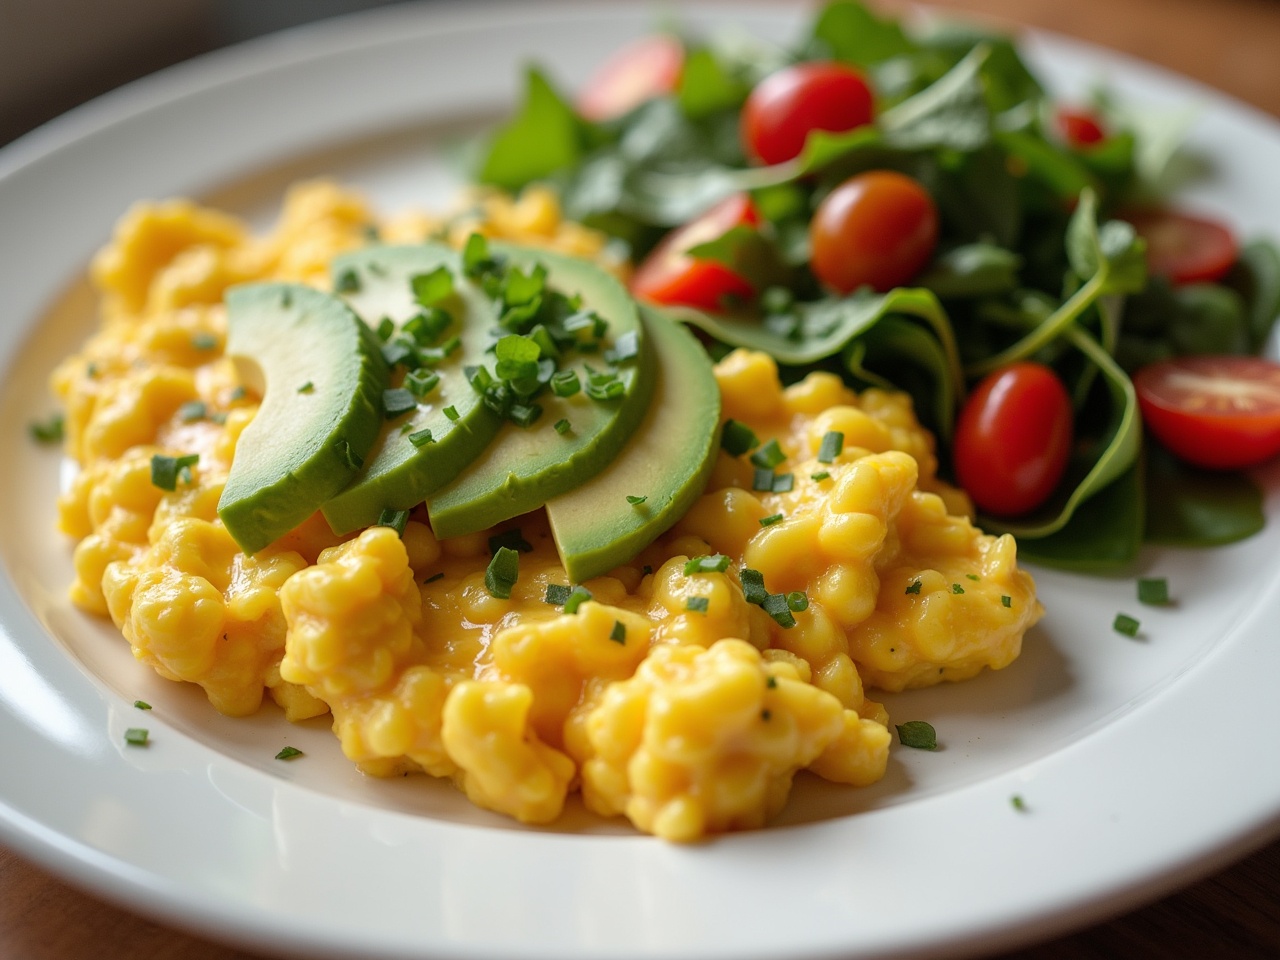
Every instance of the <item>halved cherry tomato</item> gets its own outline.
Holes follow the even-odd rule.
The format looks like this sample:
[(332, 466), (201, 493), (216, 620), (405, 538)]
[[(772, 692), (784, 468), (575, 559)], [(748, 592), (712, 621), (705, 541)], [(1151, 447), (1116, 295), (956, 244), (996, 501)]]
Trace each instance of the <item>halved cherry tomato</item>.
[(1099, 118), (1091, 112), (1083, 109), (1060, 107), (1055, 114), (1055, 121), (1062, 137), (1070, 146), (1078, 148), (1092, 146), (1106, 139), (1106, 133)]
[(1131, 223), (1139, 235), (1146, 239), (1148, 267), (1152, 274), (1164, 277), (1174, 284), (1213, 282), (1224, 276), (1238, 258), (1238, 246), (1233, 234), (1219, 222), (1161, 209), (1125, 211), (1118, 216)]
[(578, 112), (587, 119), (598, 122), (622, 116), (649, 99), (675, 91), (679, 83), (684, 63), (684, 48), (678, 39), (669, 35), (657, 34), (633, 42), (619, 50), (592, 76), (577, 100)]
[(1174, 454), (1189, 463), (1213, 469), (1236, 469), (1258, 465), (1280, 454), (1280, 364), (1262, 358), (1243, 356), (1192, 356), (1163, 361), (1139, 369), (1133, 378), (1145, 424), (1156, 438)]
[(741, 120), (741, 132), (744, 146), (751, 157), (762, 164), (782, 163), (799, 156), (809, 133), (815, 130), (842, 132), (870, 123), (874, 115), (873, 97), (866, 80), (860, 72), (844, 64), (829, 62), (807, 62), (784, 68), (768, 76), (753, 89), (744, 104)]
[(811, 267), (820, 281), (844, 294), (866, 284), (881, 292), (906, 283), (927, 263), (936, 245), (939, 230), (937, 209), (929, 193), (914, 179), (893, 171), (871, 171), (854, 176), (840, 185), (821, 202), (810, 224)]
[(632, 277), (631, 290), (637, 298), (662, 304), (691, 306), (710, 311), (723, 310), (726, 297), (749, 297), (755, 290), (749, 281), (717, 261), (693, 258), (687, 255), (688, 249), (717, 238), (739, 225), (758, 226), (760, 218), (748, 195), (740, 194), (729, 197), (695, 220), (670, 232), (639, 266)]
[(955, 429), (953, 459), (957, 479), (979, 508), (997, 516), (1015, 516), (1027, 513), (1044, 503), (1056, 488), (1064, 472), (1072, 445), (1073, 419), (1071, 400), (1059, 377), (1048, 367), (1030, 362), (1019, 362), (990, 374), (977, 385), (963, 407)]

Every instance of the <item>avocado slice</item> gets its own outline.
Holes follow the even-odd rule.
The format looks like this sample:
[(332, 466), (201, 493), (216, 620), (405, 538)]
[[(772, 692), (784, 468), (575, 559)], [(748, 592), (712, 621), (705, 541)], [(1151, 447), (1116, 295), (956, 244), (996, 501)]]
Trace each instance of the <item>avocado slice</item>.
[[(614, 459), (643, 417), (653, 392), (654, 356), (634, 301), (615, 278), (590, 262), (546, 251), (494, 244), (492, 250), (514, 265), (526, 270), (540, 264), (546, 268), (548, 285), (567, 294), (580, 296), (584, 306), (593, 310), (608, 323), (604, 349), (614, 349), (624, 337), (635, 342), (635, 356), (611, 369), (600, 354), (572, 353), (561, 362), (561, 370), (575, 370), (584, 386), (592, 372), (612, 369), (622, 386), (621, 396), (606, 400), (591, 399), (585, 389), (565, 398), (548, 391), (536, 398), (543, 410), (539, 419), (528, 428), (506, 422), (489, 448), (450, 483), (427, 497), (428, 516), (436, 536), (442, 538), (475, 532), (534, 509), (590, 479)], [(570, 428), (563, 433), (555, 426), (567, 420)]]
[[(490, 360), (486, 353), (497, 318), (494, 306), (480, 288), (464, 279), (459, 253), (441, 244), (406, 246), (373, 246), (339, 257), (332, 266), (336, 289), (372, 329), (388, 317), (398, 330), (422, 310), (413, 293), (412, 280), (445, 266), (453, 276), (453, 294), (440, 304), (454, 317), (452, 325), (439, 333), (441, 342), (457, 334), (462, 344), (433, 368), (440, 380), (418, 403), (416, 409), (386, 425), (354, 481), (323, 506), (323, 514), (335, 533), (342, 534), (377, 523), (384, 509), (407, 510), (422, 502), (426, 496), (453, 478), (491, 444), (502, 424), (501, 418), (482, 403), (480, 395), (469, 385), (464, 368)], [(416, 447), (409, 436), (429, 429), (432, 441)]]
[[(647, 414), (631, 439), (609, 466), (581, 486), (546, 502), (551, 529), (568, 576), (576, 583), (598, 576), (633, 558), (685, 514), (704, 489), (716, 460), (721, 398), (710, 360), (702, 347), (686, 328), (657, 312), (642, 308), (642, 317), (658, 361), (654, 394)], [(643, 503), (633, 504), (627, 497), (645, 497)]]
[(376, 337), (342, 301), (307, 286), (273, 283), (233, 287), (224, 295), (229, 317), (226, 352), (234, 361), (243, 382), (263, 395), (260, 409), (238, 440), (233, 462), (217, 510), (229, 533), (246, 553), (255, 553), (297, 526), (352, 479), (382, 427), (382, 393), (388, 382), (388, 372)]

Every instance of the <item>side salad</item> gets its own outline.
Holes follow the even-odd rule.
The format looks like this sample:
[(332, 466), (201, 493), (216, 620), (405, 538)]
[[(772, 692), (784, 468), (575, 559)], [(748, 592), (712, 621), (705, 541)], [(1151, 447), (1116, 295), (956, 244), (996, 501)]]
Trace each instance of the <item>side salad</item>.
[(825, 5), (791, 48), (740, 38), (700, 39), (663, 31), (617, 53), (573, 102), (536, 66), (528, 70), (522, 107), (477, 153), (475, 179), (510, 192), (544, 181), (558, 190), (568, 216), (609, 233), (637, 265), (631, 291), (700, 331), (713, 354), (740, 346), (766, 350), (795, 378), (816, 367), (837, 370), (854, 386), (885, 385), (908, 391), (941, 443), (940, 459), (975, 500), (983, 527), (1017, 534), (1024, 558), (1094, 573), (1122, 569), (1144, 542), (1213, 546), (1249, 536), (1263, 526), (1260, 490), (1242, 471), (1280, 452), (1280, 365), (1258, 358), (1280, 311), (1280, 249), (1269, 239), (1240, 243), (1227, 226), (1175, 209), (1178, 145), (1187, 117), (1135, 114), (1100, 90), (1085, 104), (1061, 104), (1043, 87), (1010, 38), (942, 22), (911, 28), (851, 0)]

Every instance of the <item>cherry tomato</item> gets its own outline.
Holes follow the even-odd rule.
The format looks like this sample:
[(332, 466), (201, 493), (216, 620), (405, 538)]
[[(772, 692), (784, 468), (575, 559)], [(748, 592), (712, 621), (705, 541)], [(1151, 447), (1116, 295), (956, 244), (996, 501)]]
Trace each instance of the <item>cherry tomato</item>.
[(1220, 223), (1167, 210), (1147, 209), (1121, 213), (1121, 218), (1130, 222), (1147, 243), (1147, 262), (1152, 274), (1162, 276), (1175, 284), (1185, 284), (1217, 281), (1228, 271), (1238, 258), (1238, 246), (1232, 233)]
[(1027, 513), (1048, 500), (1064, 473), (1072, 444), (1073, 418), (1071, 401), (1060, 379), (1050, 368), (1033, 362), (1019, 362), (990, 374), (977, 385), (963, 407), (956, 425), (953, 460), (957, 479), (980, 509), (998, 516), (1015, 516)]
[(852, 67), (833, 62), (808, 62), (784, 68), (768, 76), (752, 90), (742, 109), (741, 132), (744, 146), (751, 157), (762, 164), (778, 164), (800, 156), (809, 133), (815, 130), (842, 132), (870, 123), (874, 114), (872, 93), (863, 75)]
[(843, 294), (867, 284), (881, 293), (910, 281), (928, 261), (936, 245), (939, 229), (937, 208), (928, 192), (914, 179), (893, 171), (871, 171), (854, 176), (840, 185), (821, 202), (810, 224), (811, 266), (819, 280)]
[(1079, 148), (1092, 146), (1106, 139), (1106, 133), (1099, 118), (1091, 112), (1083, 109), (1061, 107), (1056, 110), (1055, 120), (1062, 138), (1072, 147)]
[(692, 247), (716, 239), (734, 227), (742, 225), (757, 226), (761, 219), (746, 193), (729, 197), (695, 220), (675, 230), (662, 240), (636, 270), (631, 281), (631, 291), (637, 298), (662, 304), (691, 306), (710, 311), (723, 310), (725, 297), (749, 297), (755, 290), (749, 281), (719, 262), (692, 258), (685, 253)]
[(1235, 469), (1258, 465), (1280, 453), (1280, 364), (1262, 358), (1243, 356), (1192, 356), (1163, 361), (1139, 369), (1133, 379), (1145, 425), (1162, 444), (1185, 462), (1213, 469)]
[(669, 35), (657, 34), (633, 42), (615, 53), (591, 78), (577, 100), (578, 112), (586, 118), (598, 122), (622, 116), (649, 99), (673, 92), (679, 84), (684, 62), (684, 48), (678, 39)]

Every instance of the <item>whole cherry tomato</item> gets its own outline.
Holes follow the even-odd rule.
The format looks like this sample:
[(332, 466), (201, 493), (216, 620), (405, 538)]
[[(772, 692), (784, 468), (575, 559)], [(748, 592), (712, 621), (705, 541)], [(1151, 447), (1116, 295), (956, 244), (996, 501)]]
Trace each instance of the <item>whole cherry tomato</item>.
[(1055, 113), (1055, 120), (1062, 138), (1070, 145), (1077, 148), (1088, 147), (1101, 142), (1106, 138), (1106, 133), (1100, 119), (1093, 113), (1087, 110), (1060, 106)]
[(840, 185), (821, 202), (810, 224), (811, 266), (819, 281), (844, 294), (866, 284), (881, 293), (911, 280), (929, 260), (936, 246), (939, 228), (937, 208), (928, 192), (914, 179), (893, 171), (871, 171), (856, 175)]
[(1033, 362), (1019, 362), (994, 372), (981, 381), (967, 399), (957, 422), (954, 440), (953, 461), (957, 480), (982, 510), (997, 516), (1015, 516), (1027, 513), (1044, 503), (1055, 490), (1066, 468), (1072, 444), (1073, 418), (1071, 401), (1060, 379), (1050, 368)]
[(761, 219), (747, 194), (737, 194), (726, 199), (698, 218), (668, 234), (638, 267), (631, 280), (631, 291), (637, 298), (660, 304), (691, 306), (710, 311), (723, 310), (727, 297), (749, 297), (755, 289), (749, 281), (717, 261), (691, 258), (686, 251), (698, 245), (718, 238), (738, 225), (757, 226)]
[(1213, 282), (1225, 275), (1238, 258), (1238, 245), (1231, 231), (1218, 222), (1163, 209), (1145, 209), (1120, 213), (1120, 218), (1128, 221), (1147, 242), (1147, 262), (1152, 274), (1162, 276), (1175, 284)]
[(656, 34), (635, 41), (619, 50), (592, 76), (577, 100), (578, 112), (586, 118), (598, 122), (622, 116), (649, 99), (673, 92), (679, 85), (684, 63), (684, 47), (677, 38), (663, 34)]
[(1192, 356), (1159, 362), (1139, 369), (1133, 379), (1145, 425), (1163, 445), (1185, 462), (1212, 469), (1236, 469), (1258, 465), (1280, 454), (1280, 364), (1262, 358), (1245, 356)]
[(741, 133), (744, 146), (749, 156), (762, 164), (778, 164), (800, 156), (809, 133), (815, 130), (842, 132), (870, 123), (874, 115), (873, 97), (866, 80), (860, 72), (844, 64), (829, 62), (809, 62), (786, 67), (768, 76), (752, 90), (744, 105), (741, 118)]

